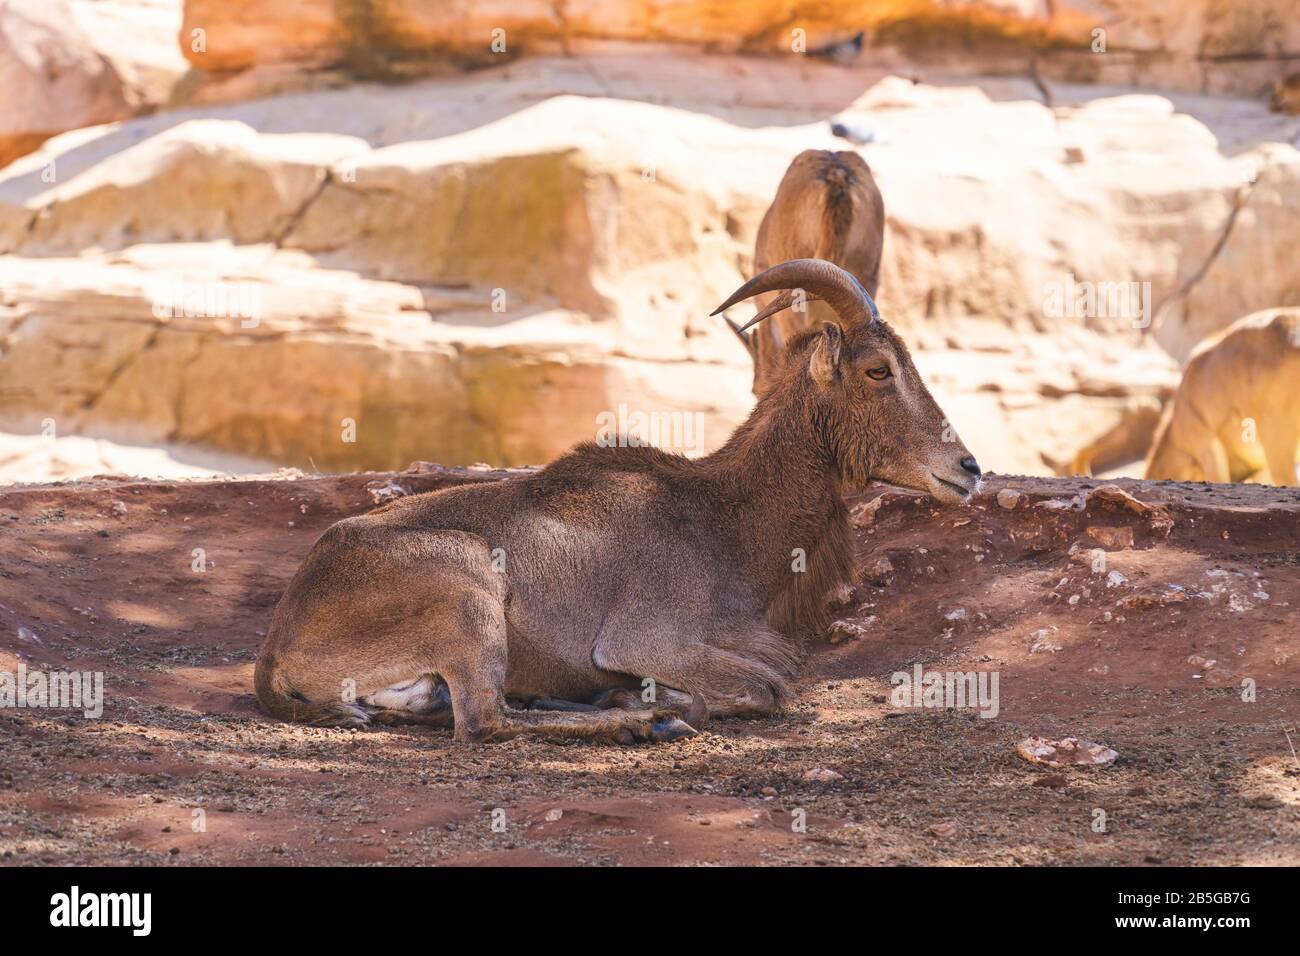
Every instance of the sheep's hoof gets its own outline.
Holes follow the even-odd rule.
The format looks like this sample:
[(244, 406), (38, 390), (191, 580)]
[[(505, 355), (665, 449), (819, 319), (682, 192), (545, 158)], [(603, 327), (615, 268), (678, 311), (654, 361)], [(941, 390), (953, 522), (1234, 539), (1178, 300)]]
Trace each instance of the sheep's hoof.
[(676, 716), (666, 716), (655, 719), (651, 727), (651, 740), (658, 742), (667, 742), (695, 736), (699, 732)]

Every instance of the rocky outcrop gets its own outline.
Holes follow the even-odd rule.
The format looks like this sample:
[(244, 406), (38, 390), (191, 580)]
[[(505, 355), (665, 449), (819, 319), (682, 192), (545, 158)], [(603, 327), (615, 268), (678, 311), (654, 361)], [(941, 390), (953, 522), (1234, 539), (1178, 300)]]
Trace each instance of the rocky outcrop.
[[(1055, 4), (1058, 22), (1068, 20), (1076, 36), (1085, 32), (1090, 41), (1083, 50), (1056, 50), (1041, 58), (1044, 70), (1050, 75), (1077, 82), (1148, 86), (1213, 93), (1233, 93), (1263, 98), (1278, 78), (1292, 71), (1300, 45), (1300, 20), (1291, 0), (1068, 0)], [(1100, 37), (1104, 50), (1095, 43)]]
[(189, 69), (176, 42), (181, 18), (181, 0), (46, 0), (36, 3), (21, 0), (0, 0), (0, 145), (0, 167), (31, 151), (51, 136), (72, 129), (117, 120), (158, 108), (169, 101), (177, 84)]
[(723, 53), (763, 54), (767, 62), (832, 62), (860, 90), (882, 70), (937, 80), (960, 76), (1016, 75), (1051, 81), (1267, 96), (1291, 72), (1300, 49), (1300, 24), (1290, 0), (1071, 0), (1048, 4), (1035, 0), (862, 0), (854, 3), (720, 2), (551, 2), (547, 0), (449, 4), (440, 0), (303, 0), (287, 5), (234, 0), (44, 0), (40, 5), (0, 1), (0, 86), (10, 94), (0, 106), (0, 167), (59, 132), (149, 112), (177, 102), (241, 101), (276, 93), (345, 83), (357, 79), (400, 80), (503, 65), (522, 57), (614, 51), (624, 57), (674, 46), (713, 56)]
[[(597, 435), (600, 417), (658, 412), (679, 436), (691, 427), (692, 454), (716, 446), (747, 411), (748, 358), (709, 311), (747, 276), (755, 227), (787, 163), (801, 148), (844, 146), (795, 102), (844, 97), (837, 67), (659, 58), (650, 60), (537, 60), (467, 79), (302, 94), (152, 117), (63, 135), (0, 174), (0, 427), (26, 431), (53, 417), (62, 435), (81, 430), (127, 442), (184, 442), (304, 468), (391, 467), (413, 458), (528, 465)], [(1226, 116), (1220, 102), (1199, 121), (1153, 95), (1092, 99), (1066, 86), (1055, 110), (1031, 100), (1028, 83), (936, 88), (886, 77), (842, 110), (878, 135), (863, 151), (885, 195), (889, 214), (880, 299), (963, 437), (981, 459), (1021, 471), (1051, 471), (1130, 414), (1132, 404), (1170, 393), (1178, 363), (1200, 337), (1248, 311), (1296, 301), (1300, 272), (1293, 225), (1300, 188), (1300, 156), (1291, 145), (1259, 139), (1300, 135), (1300, 124), (1245, 103)], [(633, 102), (656, 88), (664, 103)]]
[(137, 246), (118, 256), (99, 258), (0, 259), (0, 281), (7, 302), (0, 306), (0, 416), (16, 431), (34, 430), (48, 420), (62, 434), (99, 434), (132, 443), (180, 443), (254, 456), (300, 467), (343, 470), (405, 460), (429, 448), (446, 449), (460, 461), (543, 462), (577, 442), (600, 438), (603, 412), (652, 409), (683, 436), (679, 450), (698, 453), (704, 440), (720, 441), (743, 413), (744, 367), (620, 356), (612, 332), (567, 309), (517, 309), (498, 316), (472, 294), (360, 279), (353, 273), (318, 268), (300, 254), (212, 243), (200, 245)]

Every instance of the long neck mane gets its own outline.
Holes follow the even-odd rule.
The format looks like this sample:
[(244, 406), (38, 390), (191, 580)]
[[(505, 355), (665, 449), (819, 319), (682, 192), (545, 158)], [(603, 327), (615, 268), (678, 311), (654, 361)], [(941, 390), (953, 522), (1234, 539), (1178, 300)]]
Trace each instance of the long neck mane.
[(741, 569), (761, 594), (770, 626), (792, 639), (804, 639), (825, 629), (831, 621), (826, 604), (828, 595), (851, 581), (853, 566), (853, 543), (836, 462), (824, 442), (809, 439), (822, 433), (815, 408), (799, 383), (792, 383), (794, 394), (780, 383), (761, 399), (751, 415), (721, 448), (700, 462), (726, 485), (747, 514), (742, 526)]

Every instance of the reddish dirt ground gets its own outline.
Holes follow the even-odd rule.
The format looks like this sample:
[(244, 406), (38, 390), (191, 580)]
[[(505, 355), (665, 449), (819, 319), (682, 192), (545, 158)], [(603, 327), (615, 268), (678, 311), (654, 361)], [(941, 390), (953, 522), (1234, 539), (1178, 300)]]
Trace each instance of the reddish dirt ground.
[[(854, 504), (861, 580), (843, 614), (860, 632), (810, 648), (797, 703), (779, 719), (713, 722), (700, 736), (671, 744), (624, 747), (523, 740), (470, 749), (429, 728), (346, 731), (283, 725), (260, 715), (252, 694), (252, 665), (278, 596), (310, 544), (334, 520), (375, 506), (370, 487), (396, 482), (408, 493), (504, 474), (423, 467), (399, 474), (218, 482), (146, 482), (110, 480), (0, 489), (0, 669), (103, 671), (105, 706), (101, 720), (49, 709), (0, 709), (0, 862), (7, 864), (1013, 864), (1300, 864), (1300, 764), (1292, 750), (1300, 708), (1300, 489), (1117, 482), (1155, 510), (1143, 513), (1095, 491), (1100, 481), (993, 477), (970, 506), (940, 509), (929, 499), (880, 487)], [(890, 676), (921, 662), (927, 669), (997, 671), (1001, 711), (990, 720), (969, 709), (900, 709), (890, 702)], [(1114, 765), (1053, 771), (1016, 756), (1022, 738), (1084, 736), (1119, 751)], [(1013, 511), (994, 499), (1006, 487), (1023, 493)], [(193, 571), (193, 549), (204, 548), (208, 570)]]

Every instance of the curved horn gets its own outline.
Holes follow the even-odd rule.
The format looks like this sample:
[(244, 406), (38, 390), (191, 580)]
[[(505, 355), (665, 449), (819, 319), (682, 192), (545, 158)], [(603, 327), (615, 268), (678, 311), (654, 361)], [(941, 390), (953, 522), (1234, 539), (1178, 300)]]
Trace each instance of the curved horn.
[(723, 316), (724, 320), (742, 343), (751, 357), (756, 359), (756, 348), (750, 336), (744, 331), (733, 321), (728, 316)]
[(784, 293), (742, 327), (742, 331), (774, 313), (790, 306), (794, 301), (793, 290), (802, 289), (808, 298), (824, 300), (833, 309), (844, 327), (869, 323), (880, 318), (878, 309), (871, 297), (852, 274), (828, 261), (819, 259), (798, 259), (785, 262), (768, 269), (746, 282), (711, 314), (716, 315), (740, 301), (765, 292), (780, 290)]

